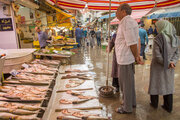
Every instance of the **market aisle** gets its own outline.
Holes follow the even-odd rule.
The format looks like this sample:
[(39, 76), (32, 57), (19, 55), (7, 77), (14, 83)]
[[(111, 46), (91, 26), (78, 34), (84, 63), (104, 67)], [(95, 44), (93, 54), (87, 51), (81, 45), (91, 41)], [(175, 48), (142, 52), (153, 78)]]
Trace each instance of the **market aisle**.
[[(170, 114), (163, 110), (160, 106), (162, 103), (162, 97), (160, 97), (160, 101), (159, 108), (156, 110), (150, 107), (149, 102), (149, 95), (147, 94), (149, 81), (149, 74), (150, 64), (151, 54), (147, 55), (148, 59), (145, 63), (145, 65), (136, 65), (136, 75), (135, 73), (136, 87), (137, 107), (134, 111), (133, 114), (127, 115), (122, 115), (115, 113), (114, 109), (121, 105), (119, 104), (120, 100), (120, 97), (117, 93), (114, 98), (104, 99), (106, 98), (99, 98), (100, 102), (104, 107), (103, 112), (104, 110), (103, 114), (105, 114), (112, 118), (114, 120), (166, 120), (179, 120), (180, 118), (180, 113), (179, 115), (180, 107), (180, 80), (179, 82), (180, 76), (180, 61), (178, 65), (177, 65), (175, 77), (175, 85), (174, 104), (174, 108), (172, 113)], [(72, 64), (86, 64), (89, 68), (92, 71), (96, 73), (95, 83), (97, 90), (101, 86), (105, 85), (106, 76), (107, 56), (105, 50), (95, 47), (97, 48), (81, 48), (81, 49), (78, 54), (74, 55), (72, 59)], [(109, 77), (111, 72), (112, 54), (110, 54), (110, 66)], [(112, 80), (111, 76), (110, 78), (110, 82)]]

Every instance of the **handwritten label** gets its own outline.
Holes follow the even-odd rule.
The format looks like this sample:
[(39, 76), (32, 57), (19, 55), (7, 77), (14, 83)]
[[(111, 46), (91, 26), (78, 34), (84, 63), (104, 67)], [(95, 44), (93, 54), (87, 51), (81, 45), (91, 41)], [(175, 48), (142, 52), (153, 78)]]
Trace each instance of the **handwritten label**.
[(19, 72), (13, 69), (14, 70), (10, 71), (10, 73), (12, 76), (16, 76)]
[(29, 65), (24, 63), (23, 65), (22, 63), (22, 67), (27, 68), (29, 68)]
[(1, 18), (0, 21), (0, 31), (13, 31), (12, 19), (10, 18)]
[(57, 54), (59, 52), (57, 50), (53, 50), (53, 52)]

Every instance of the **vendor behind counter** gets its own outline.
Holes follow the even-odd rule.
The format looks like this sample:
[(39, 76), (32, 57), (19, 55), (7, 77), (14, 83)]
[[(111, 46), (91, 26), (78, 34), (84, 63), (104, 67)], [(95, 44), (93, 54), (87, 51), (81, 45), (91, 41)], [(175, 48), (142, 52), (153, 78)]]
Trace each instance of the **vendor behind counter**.
[(38, 38), (40, 46), (41, 49), (46, 47), (47, 46), (48, 34), (45, 32), (41, 31), (40, 27), (36, 27), (35, 29), (38, 34)]

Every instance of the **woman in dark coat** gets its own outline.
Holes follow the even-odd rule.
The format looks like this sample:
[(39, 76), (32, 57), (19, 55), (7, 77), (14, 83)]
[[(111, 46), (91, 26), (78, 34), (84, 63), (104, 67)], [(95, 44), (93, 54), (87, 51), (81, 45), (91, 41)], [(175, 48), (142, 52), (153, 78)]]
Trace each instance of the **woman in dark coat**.
[(149, 91), (151, 103), (149, 104), (153, 107), (156, 108), (158, 107), (158, 103), (159, 95), (163, 95), (164, 101), (164, 105), (163, 103), (162, 108), (166, 110), (167, 112), (171, 112), (173, 107), (173, 103), (174, 83), (174, 70), (176, 67), (176, 63), (178, 62), (179, 58), (179, 48), (178, 50), (179, 44), (179, 40), (177, 36), (176, 37), (176, 32), (175, 28), (169, 21), (165, 20), (161, 20), (156, 23), (157, 29), (159, 34), (156, 37), (154, 41), (153, 50), (153, 54), (150, 71), (150, 78)]
[[(112, 66), (112, 70), (111, 77), (113, 78), (112, 85), (112, 86), (116, 88), (116, 92), (119, 92), (119, 88), (118, 75), (118, 66), (116, 58), (115, 50), (114, 49), (113, 57)], [(109, 43), (109, 47), (108, 45), (109, 51), (110, 53), (113, 49), (115, 45), (116, 33), (115, 33), (112, 38), (110, 42)]]

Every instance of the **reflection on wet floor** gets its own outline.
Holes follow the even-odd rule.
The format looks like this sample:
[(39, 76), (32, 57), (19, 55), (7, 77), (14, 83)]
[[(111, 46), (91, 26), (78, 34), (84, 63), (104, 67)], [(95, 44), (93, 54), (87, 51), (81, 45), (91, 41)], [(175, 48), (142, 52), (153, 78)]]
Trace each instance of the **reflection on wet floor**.
[[(132, 114), (125, 115), (119, 114), (115, 112), (115, 109), (120, 106), (121, 96), (122, 95), (116, 94), (115, 94), (113, 98), (99, 98), (100, 103), (103, 105), (103, 114), (113, 118), (111, 119), (114, 120), (180, 120), (180, 112), (179, 114), (180, 108), (180, 61), (177, 65), (177, 67), (175, 73), (175, 91), (174, 95), (173, 112), (170, 114), (165, 111), (161, 108), (162, 103), (163, 103), (162, 99), (163, 99), (161, 95), (159, 101), (159, 106), (157, 110), (153, 109), (149, 104), (149, 98), (148, 91), (149, 79), (150, 69), (151, 57), (151, 53), (147, 53), (147, 56), (148, 60), (146, 60), (144, 65), (136, 65), (135, 81), (136, 83), (136, 92), (137, 106), (134, 110)], [(77, 54), (72, 57), (72, 64), (86, 64), (89, 68), (91, 71), (96, 73), (95, 83), (98, 93), (98, 88), (105, 85), (106, 77), (107, 58), (107, 54), (105, 50), (97, 47), (93, 48), (87, 47), (83, 48), (81, 48)], [(110, 78), (112, 63), (112, 52), (110, 55), (109, 76), (109, 83), (111, 86), (112, 80), (111, 76)]]

